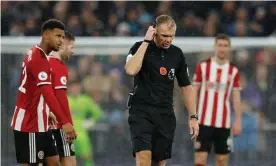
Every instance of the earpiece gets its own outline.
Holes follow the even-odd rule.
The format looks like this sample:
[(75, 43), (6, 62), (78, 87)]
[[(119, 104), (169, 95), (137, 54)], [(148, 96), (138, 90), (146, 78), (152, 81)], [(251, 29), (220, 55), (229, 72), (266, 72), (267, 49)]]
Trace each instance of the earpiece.
[(155, 28), (157, 24), (156, 20), (155, 20), (152, 25), (153, 27), (154, 28)]

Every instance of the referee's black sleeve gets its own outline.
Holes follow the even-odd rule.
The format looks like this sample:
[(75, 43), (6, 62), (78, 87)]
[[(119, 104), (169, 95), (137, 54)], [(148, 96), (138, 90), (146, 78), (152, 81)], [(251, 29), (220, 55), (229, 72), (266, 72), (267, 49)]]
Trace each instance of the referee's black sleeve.
[(127, 61), (136, 53), (140, 46), (142, 42), (136, 42), (130, 49), (128, 54), (127, 57), (126, 61)]
[(136, 42), (130, 49), (128, 54), (134, 55), (136, 53), (142, 42)]
[(189, 74), (188, 65), (186, 63), (184, 55), (182, 51), (181, 52), (181, 56), (180, 65), (177, 71), (176, 72), (176, 76), (178, 83), (180, 87), (184, 87), (190, 85), (191, 85), (191, 83), (189, 79)]

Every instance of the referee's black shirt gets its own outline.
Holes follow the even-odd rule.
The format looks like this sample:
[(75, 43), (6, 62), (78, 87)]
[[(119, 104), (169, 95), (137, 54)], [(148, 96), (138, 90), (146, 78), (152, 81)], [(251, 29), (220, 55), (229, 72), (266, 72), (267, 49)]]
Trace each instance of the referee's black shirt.
[[(132, 100), (132, 104), (139, 104), (143, 103), (155, 106), (166, 107), (173, 107), (173, 98), (174, 80), (175, 75), (179, 85), (181, 87), (187, 86), (191, 84), (188, 77), (188, 67), (186, 63), (184, 55), (182, 51), (179, 47), (172, 45), (167, 50), (157, 47), (155, 43), (151, 42), (146, 50), (141, 69), (134, 77), (134, 95)], [(127, 60), (136, 53), (142, 42), (142, 41), (134, 44), (130, 50), (128, 55)]]

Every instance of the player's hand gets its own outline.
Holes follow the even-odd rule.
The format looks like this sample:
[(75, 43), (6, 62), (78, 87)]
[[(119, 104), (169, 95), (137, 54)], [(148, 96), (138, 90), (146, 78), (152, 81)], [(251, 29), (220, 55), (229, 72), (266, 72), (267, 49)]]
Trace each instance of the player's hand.
[(197, 137), (199, 133), (199, 126), (198, 121), (194, 118), (190, 119), (189, 120), (189, 126), (190, 130), (191, 140), (195, 140)]
[(237, 136), (241, 134), (242, 129), (241, 124), (241, 120), (235, 120), (232, 130), (234, 136)]
[(149, 41), (153, 40), (154, 36), (156, 32), (155, 28), (153, 26), (149, 26), (148, 30), (147, 31), (144, 39), (147, 40), (151, 40)]
[(56, 129), (57, 125), (57, 123), (58, 123), (55, 115), (51, 112), (49, 114), (49, 128), (54, 129)]
[(77, 134), (74, 128), (70, 123), (67, 123), (63, 125), (62, 128), (64, 131), (67, 137), (67, 142), (69, 142), (69, 143), (73, 141), (75, 138), (76, 140)]

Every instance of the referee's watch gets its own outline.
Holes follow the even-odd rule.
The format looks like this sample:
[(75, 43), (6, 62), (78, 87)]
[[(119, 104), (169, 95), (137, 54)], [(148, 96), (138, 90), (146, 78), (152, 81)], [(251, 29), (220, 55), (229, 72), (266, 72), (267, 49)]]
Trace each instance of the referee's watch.
[(144, 42), (149, 43), (151, 43), (153, 41), (144, 39)]
[(198, 120), (198, 114), (193, 114), (195, 115), (191, 115), (190, 118), (190, 119), (194, 119)]

